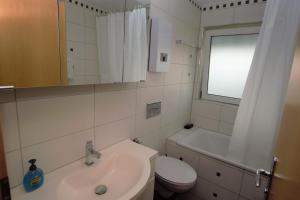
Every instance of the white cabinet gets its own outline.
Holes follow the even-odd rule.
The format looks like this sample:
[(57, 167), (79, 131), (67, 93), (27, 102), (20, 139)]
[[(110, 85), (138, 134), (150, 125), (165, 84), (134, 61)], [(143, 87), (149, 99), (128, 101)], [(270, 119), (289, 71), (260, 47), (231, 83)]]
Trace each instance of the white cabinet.
[(199, 198), (196, 199), (207, 200), (264, 200), (264, 190), (267, 186), (268, 180), (266, 177), (262, 177), (261, 185), (260, 189), (255, 186), (255, 173), (249, 171), (230, 164), (225, 161), (221, 161), (210, 156), (193, 151), (186, 147), (180, 146), (176, 144), (173, 140), (169, 138), (166, 143), (166, 149), (168, 156), (177, 158), (181, 158), (193, 166), (194, 170), (195, 168), (198, 176), (197, 181), (195, 188), (188, 194)]
[(197, 185), (195, 189), (195, 192), (197, 196), (201, 199), (206, 200), (237, 200), (238, 198), (238, 194), (236, 194), (216, 185), (209, 182), (204, 179), (198, 179), (197, 181)]
[(199, 163), (198, 176), (203, 178), (224, 188), (233, 192), (238, 193), (239, 193), (241, 187), (243, 174), (243, 170), (227, 165), (226, 165), (221, 162), (202, 156), (200, 156), (199, 161)]

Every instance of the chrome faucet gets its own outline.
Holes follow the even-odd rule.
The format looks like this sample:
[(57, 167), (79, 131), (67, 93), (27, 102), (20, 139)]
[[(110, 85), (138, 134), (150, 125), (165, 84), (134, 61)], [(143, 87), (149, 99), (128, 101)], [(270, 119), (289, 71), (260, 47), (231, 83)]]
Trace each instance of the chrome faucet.
[(94, 151), (93, 142), (91, 141), (87, 141), (85, 149), (86, 149), (86, 157), (85, 164), (88, 166), (92, 165), (93, 164), (94, 164), (93, 156), (94, 157), (98, 159), (100, 159), (101, 155), (101, 153), (95, 150)]

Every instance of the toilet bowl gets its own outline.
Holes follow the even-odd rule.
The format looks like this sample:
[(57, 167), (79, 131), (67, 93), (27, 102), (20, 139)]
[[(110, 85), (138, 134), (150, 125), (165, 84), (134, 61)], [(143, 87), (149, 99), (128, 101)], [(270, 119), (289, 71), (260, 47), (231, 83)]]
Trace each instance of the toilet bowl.
[(189, 165), (183, 161), (170, 157), (165, 156), (161, 156), (156, 159), (155, 165), (156, 187), (156, 191), (161, 194), (165, 197), (170, 196), (174, 193), (182, 193), (186, 192), (192, 188), (195, 184), (196, 183), (197, 175), (194, 169)]

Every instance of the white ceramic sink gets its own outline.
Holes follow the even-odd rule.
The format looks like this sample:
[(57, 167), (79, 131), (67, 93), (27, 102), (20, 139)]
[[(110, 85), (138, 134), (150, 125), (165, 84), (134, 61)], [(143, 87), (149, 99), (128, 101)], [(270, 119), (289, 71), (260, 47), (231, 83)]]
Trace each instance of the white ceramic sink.
[[(69, 165), (49, 174), (45, 178), (45, 184), (41, 189), (31, 193), (25, 193), (21, 186), (12, 190), (12, 200), (63, 200), (125, 200), (136, 199), (144, 190), (150, 176), (151, 171), (150, 160), (156, 155), (155, 151), (134, 143), (129, 140), (127, 140), (102, 151), (101, 150), (102, 156), (94, 165), (88, 167), (84, 164), (84, 160), (81, 160)], [(107, 185), (107, 191), (105, 194), (98, 196), (94, 191), (98, 185)]]
[[(123, 196), (132, 188), (139, 183), (139, 180), (143, 177), (143, 173), (148, 174), (147, 168), (141, 160), (131, 155), (115, 155), (117, 156), (112, 156), (103, 162), (103, 164), (99, 164), (94, 167), (86, 167), (86, 168), (74, 173), (63, 179), (59, 186), (58, 191), (58, 196), (60, 200), (80, 200), (87, 199), (92, 200), (96, 199), (100, 200), (105, 199), (117, 199)], [(106, 185), (108, 190), (106, 194), (99, 196), (100, 195), (95, 195), (94, 190), (98, 185)]]

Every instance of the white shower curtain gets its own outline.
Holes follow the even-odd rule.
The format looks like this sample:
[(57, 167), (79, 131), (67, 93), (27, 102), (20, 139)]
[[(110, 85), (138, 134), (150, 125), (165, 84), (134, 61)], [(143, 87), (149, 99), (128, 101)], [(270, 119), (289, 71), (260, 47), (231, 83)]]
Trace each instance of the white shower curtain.
[(123, 64), (123, 55), (124, 33), (124, 12), (118, 13), (111, 13), (106, 16), (102, 16), (96, 17), (97, 42), (98, 51), (99, 73), (101, 83), (115, 83), (122, 82)]
[(300, 0), (268, 0), (261, 30), (252, 64), (239, 108), (228, 153), (228, 158), (246, 165), (252, 168), (262, 168), (270, 170), (271, 160), (274, 152), (274, 146), (276, 142), (277, 130), (280, 124), (280, 119), (289, 79), (296, 42), (299, 35), (300, 9)]
[(146, 76), (148, 60), (148, 53), (147, 30), (147, 23), (146, 8), (141, 8), (126, 12), (125, 23), (125, 38), (124, 61), (124, 73), (123, 78), (124, 82), (134, 82), (142, 80), (146, 80)]

